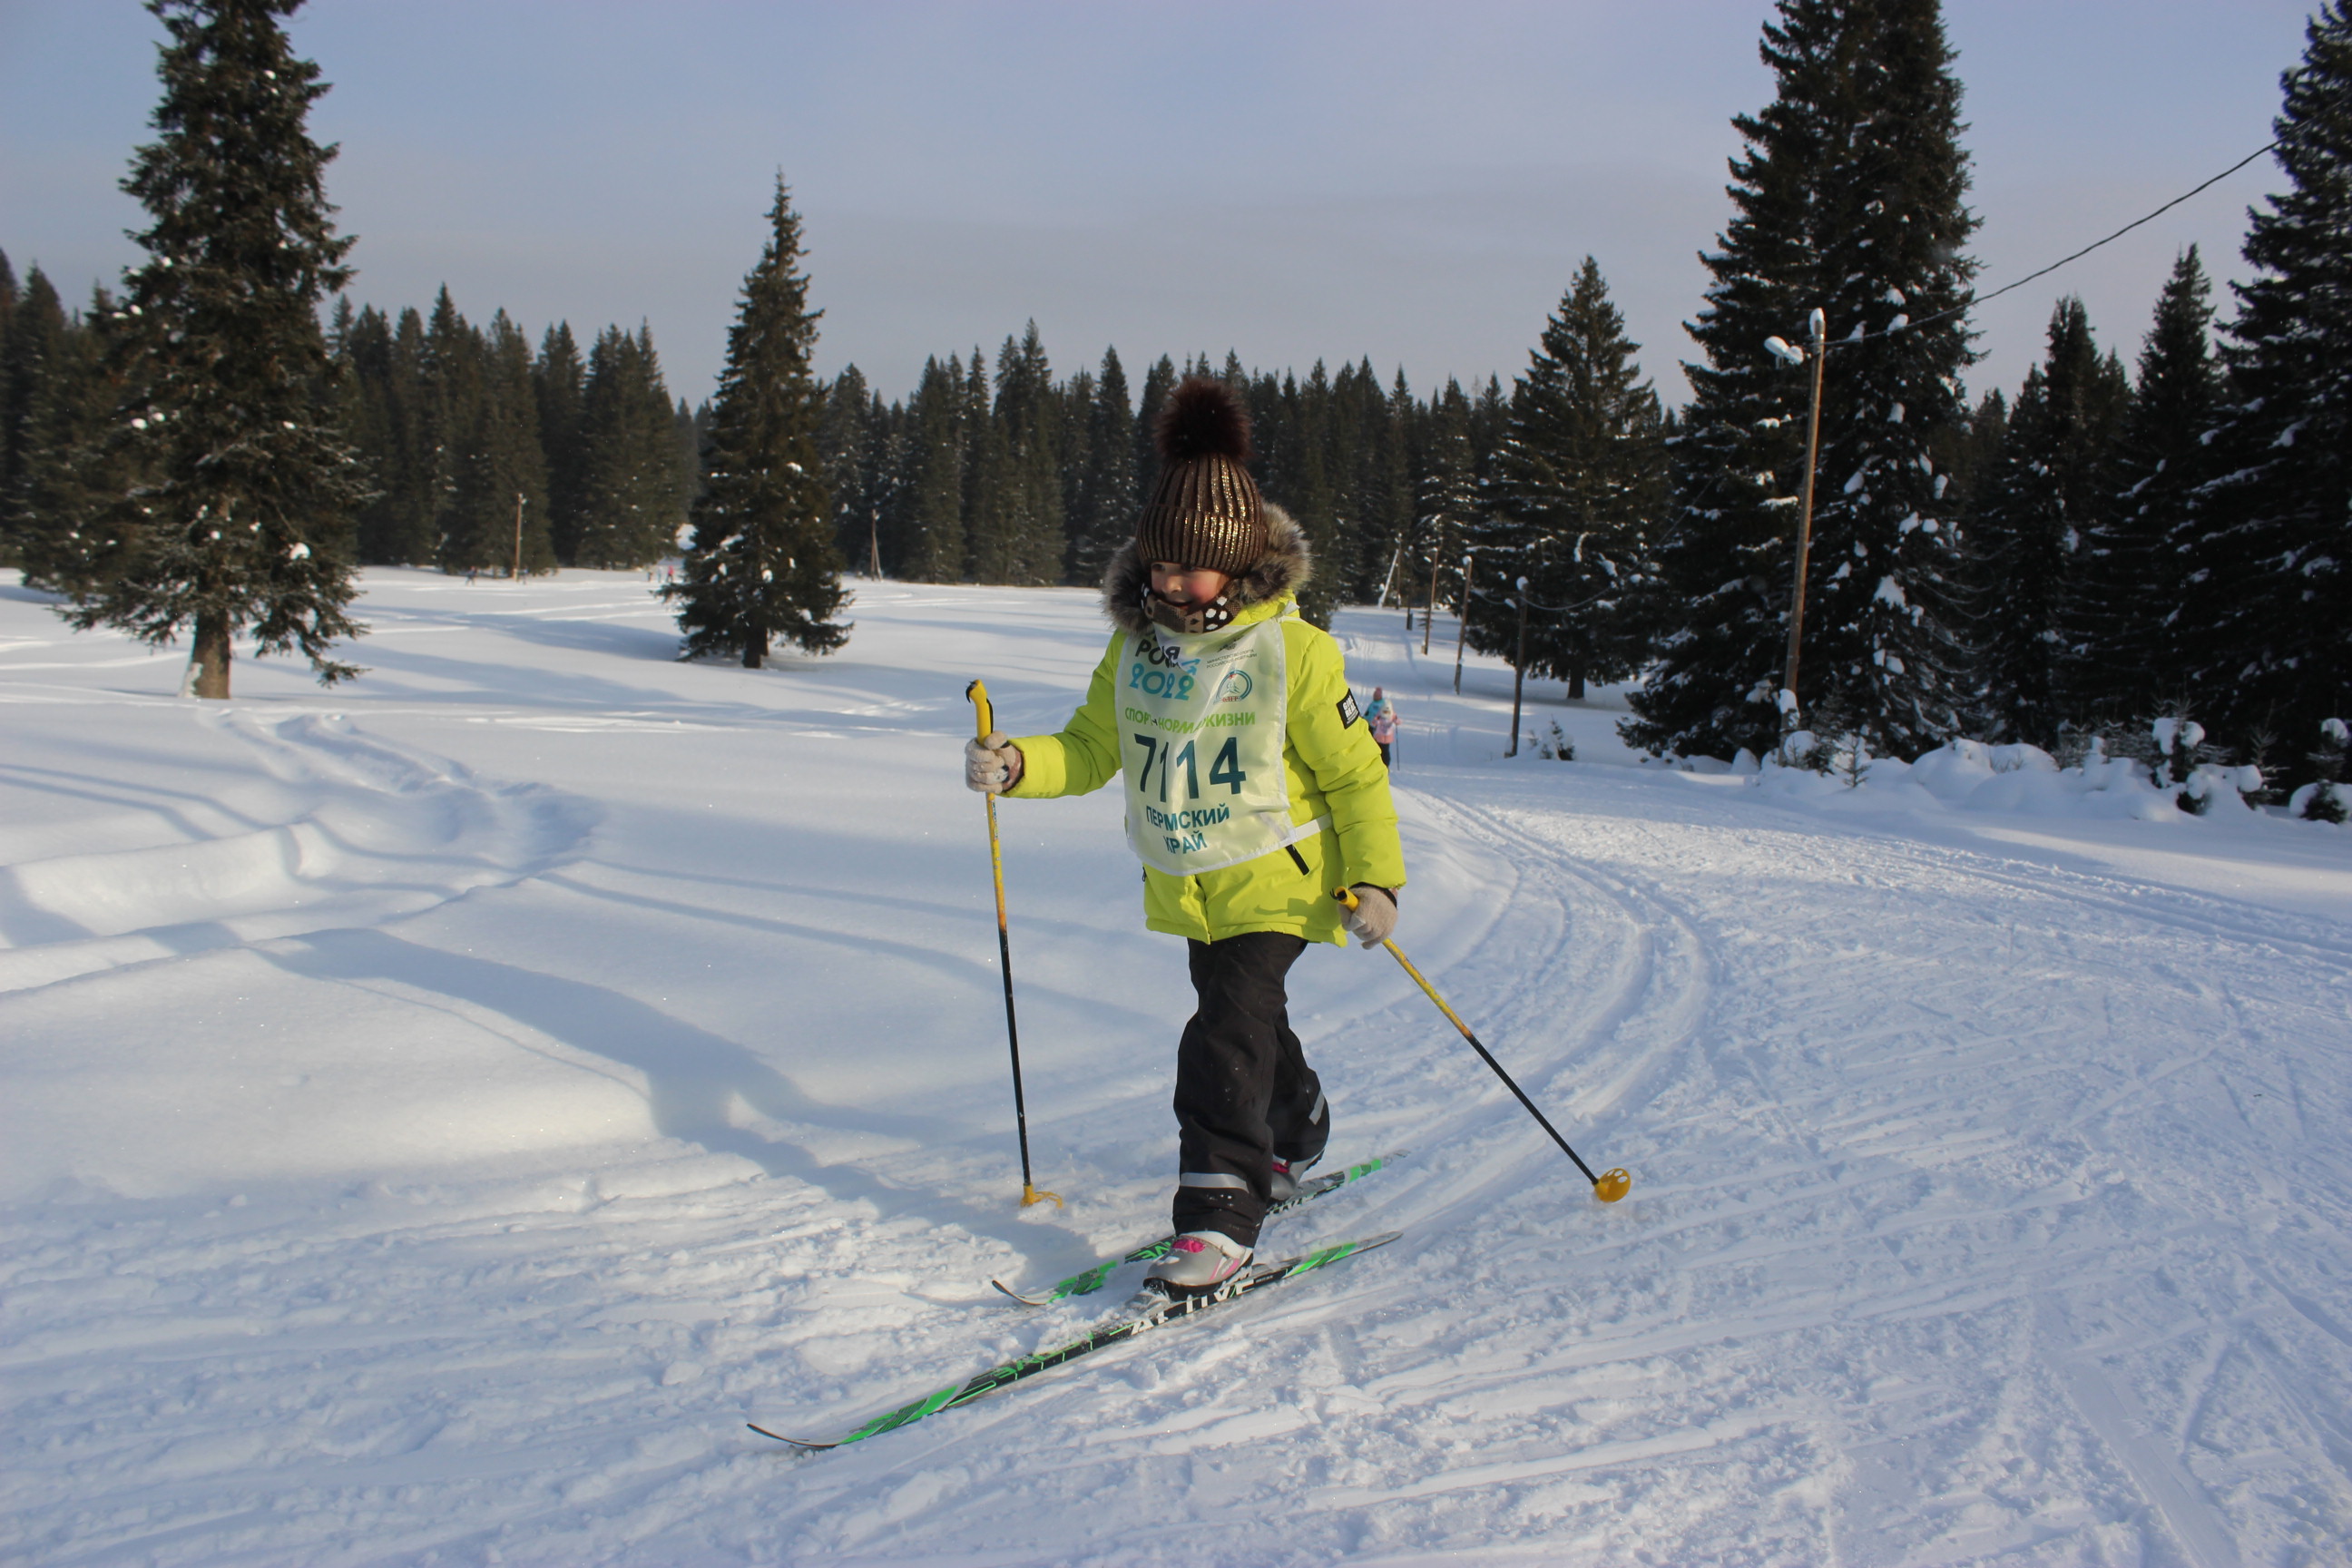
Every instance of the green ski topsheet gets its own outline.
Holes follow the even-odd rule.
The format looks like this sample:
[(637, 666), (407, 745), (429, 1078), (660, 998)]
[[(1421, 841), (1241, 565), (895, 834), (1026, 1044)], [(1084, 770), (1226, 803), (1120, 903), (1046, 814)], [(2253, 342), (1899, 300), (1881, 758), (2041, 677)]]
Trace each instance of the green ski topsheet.
[(971, 1401), (1093, 1352), (1241, 1298), (1244, 1295), (1383, 1246), (1398, 1238), (1402, 1232), (1388, 1232), (1367, 1237), (1336, 1243), (1279, 1262), (1248, 1267), (1215, 1292), (1173, 1300), (1147, 1312), (1102, 1326), (1073, 1341), (1000, 1364), (959, 1384), (940, 1388), (877, 1416), (840, 1436), (824, 1439), (793, 1437), (754, 1423), (746, 1423), (755, 1432), (806, 1450), (823, 1450), (861, 1441)]

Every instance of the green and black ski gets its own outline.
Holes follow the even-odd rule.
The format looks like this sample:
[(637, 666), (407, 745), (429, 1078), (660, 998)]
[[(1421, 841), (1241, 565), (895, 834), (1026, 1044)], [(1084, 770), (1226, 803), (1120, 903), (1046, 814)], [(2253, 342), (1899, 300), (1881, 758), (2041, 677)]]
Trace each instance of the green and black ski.
[(1402, 1233), (1389, 1232), (1364, 1238), (1337, 1243), (1273, 1264), (1252, 1264), (1212, 1292), (1162, 1300), (1143, 1311), (1093, 1330), (1076, 1340), (992, 1367), (962, 1383), (940, 1388), (875, 1417), (842, 1436), (822, 1439), (793, 1437), (749, 1422), (751, 1430), (805, 1450), (824, 1450), (853, 1443), (917, 1422), (940, 1411), (952, 1408), (1091, 1352), (1122, 1342), (1391, 1242)]
[[(1168, 1252), (1175, 1238), (1171, 1233), (1118, 1256), (1103, 1258), (1083, 1270), (1034, 1294), (1018, 1291), (998, 1280), (990, 1281), (996, 1289), (1025, 1306), (1041, 1307), (1100, 1289), (1117, 1269), (1129, 1263), (1155, 1261)], [(1266, 1222), (1329, 1194), (1406, 1156), (1408, 1151), (1399, 1150), (1310, 1179), (1288, 1200), (1270, 1206), (1265, 1217)]]

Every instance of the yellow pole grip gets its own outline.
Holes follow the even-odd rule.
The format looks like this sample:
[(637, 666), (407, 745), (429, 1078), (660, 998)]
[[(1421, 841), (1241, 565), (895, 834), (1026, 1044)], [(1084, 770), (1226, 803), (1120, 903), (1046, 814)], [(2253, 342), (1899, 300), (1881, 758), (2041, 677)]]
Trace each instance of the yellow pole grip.
[(993, 729), (992, 710), (982, 681), (976, 679), (968, 684), (966, 695), (975, 705), (977, 727), (976, 738), (984, 741)]

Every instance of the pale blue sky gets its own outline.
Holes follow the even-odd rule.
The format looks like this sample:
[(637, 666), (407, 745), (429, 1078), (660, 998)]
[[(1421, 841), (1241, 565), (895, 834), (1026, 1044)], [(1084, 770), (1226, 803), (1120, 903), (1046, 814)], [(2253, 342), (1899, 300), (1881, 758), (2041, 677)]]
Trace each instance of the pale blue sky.
[[(854, 359), (888, 395), (909, 390), (927, 353), (994, 346), (1034, 315), (1061, 374), (1117, 345), (1137, 380), (1148, 356), (1233, 348), (1259, 367), (1370, 356), (1385, 380), (1402, 363), (1423, 394), (1447, 375), (1514, 374), (1584, 253), (1596, 255), (1663, 393), (1676, 402), (1704, 275), (1695, 258), (1727, 218), (1725, 163), (1738, 148), (1728, 118), (1768, 102), (1771, 84), (1755, 52), (1764, 0), (1451, 0), (1446, 4), (744, 4), (544, 0), (316, 0), (291, 23), (298, 46), (335, 86), (313, 116), (314, 132), (343, 144), (330, 186), (357, 246), (357, 300), (425, 307), (441, 282), (478, 321), (502, 305), (527, 326), (650, 321), (674, 390), (697, 401), (711, 390), (740, 278), (757, 258), (771, 180), (781, 166), (804, 216), (825, 371)], [(1988, 290), (2119, 226), (2268, 142), (2280, 72), (2300, 54), (2305, 0), (1950, 0)], [(155, 99), (152, 18), (129, 0), (0, 0), (0, 244), (20, 274), (37, 261), (73, 297), (131, 260), (136, 207), (115, 188)], [(2157, 290), (2179, 247), (2198, 241), (2217, 274), (2236, 272), (2245, 207), (2278, 184), (2266, 159), (2106, 250), (1984, 309), (1972, 388), (2012, 387), (2036, 356), (2053, 299), (2082, 292), (2102, 342), (2134, 356)]]

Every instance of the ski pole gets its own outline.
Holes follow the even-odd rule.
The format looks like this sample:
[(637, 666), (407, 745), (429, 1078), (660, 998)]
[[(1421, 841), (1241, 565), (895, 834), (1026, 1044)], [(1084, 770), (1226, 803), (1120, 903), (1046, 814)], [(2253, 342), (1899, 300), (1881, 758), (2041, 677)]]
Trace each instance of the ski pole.
[[(1006, 1016), (1024, 1187), (1021, 1203), (1024, 1208), (1049, 1199), (1063, 1207), (1060, 1195), (1034, 1187), (1026, 1126), (1009, 948), (1009, 937), (994, 793), (985, 795)], [(978, 738), (984, 742), (993, 729), (992, 708), (982, 682), (976, 679), (970, 683), (965, 695), (975, 704)]]
[[(1630, 1188), (1631, 1174), (1621, 1166), (1596, 1175), (1471, 1030), (1391, 940), (1383, 940), (1381, 944), (1457, 1029), (1486, 1063), (1592, 1184), (1597, 1200), (1609, 1204), (1622, 1199)], [(1334, 889), (1333, 897), (1352, 911), (1360, 901), (1348, 888)]]

